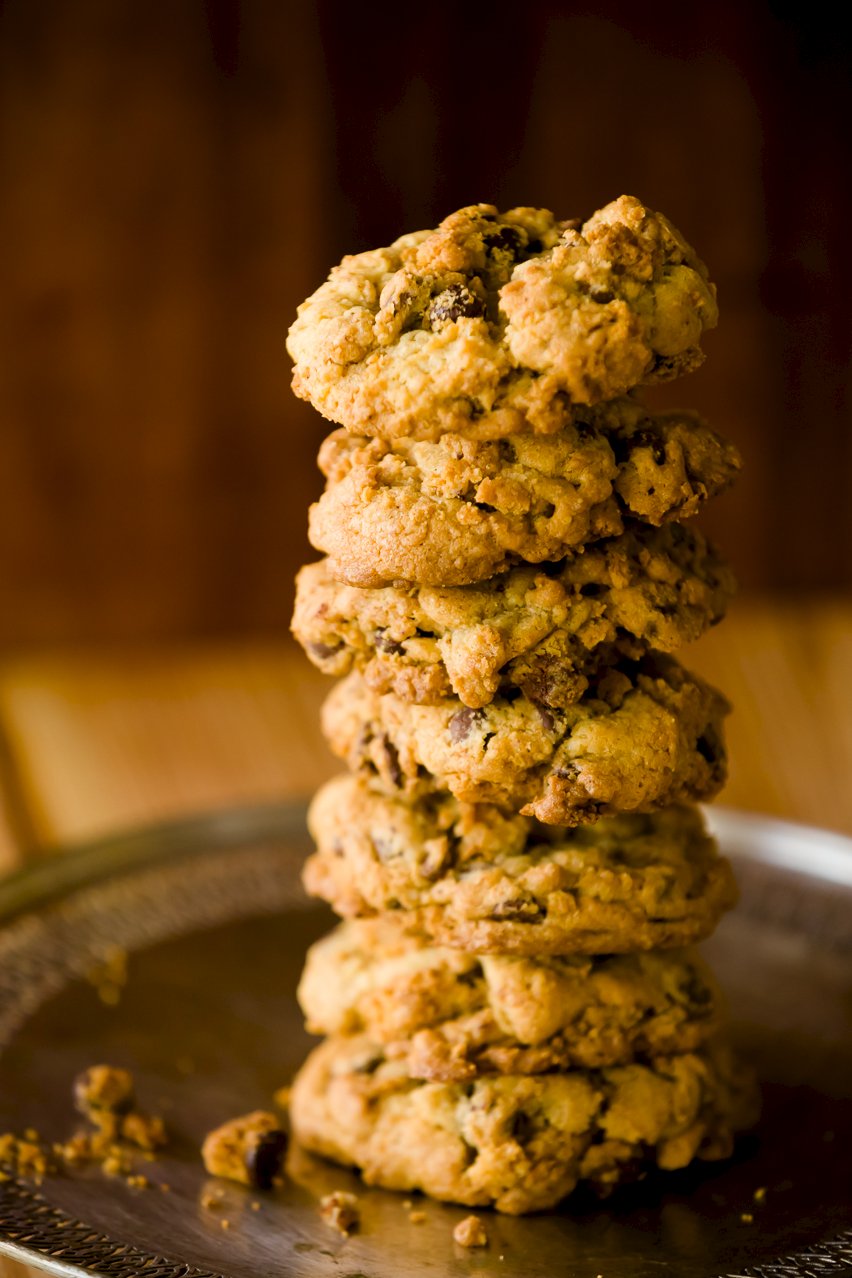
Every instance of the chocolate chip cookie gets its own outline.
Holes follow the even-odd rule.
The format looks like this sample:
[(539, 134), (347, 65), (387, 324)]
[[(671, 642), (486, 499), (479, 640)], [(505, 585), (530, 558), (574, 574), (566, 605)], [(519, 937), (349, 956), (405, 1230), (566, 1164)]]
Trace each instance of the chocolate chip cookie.
[(328, 418), (359, 434), (432, 437), (446, 431), (464, 432), (493, 414), (500, 434), (520, 429), (551, 430), (573, 403), (592, 404), (613, 398), (640, 384), (670, 379), (701, 363), (700, 337), (717, 322), (715, 292), (702, 262), (670, 222), (631, 196), (621, 196), (584, 221), (558, 221), (547, 209), (517, 208), (502, 214), (491, 204), (472, 205), (448, 216), (437, 229), (405, 235), (388, 247), (346, 257), (299, 310), (286, 342), (294, 364), (293, 390)]
[(723, 785), (726, 764), (721, 722), (729, 707), (722, 695), (668, 657), (653, 654), (637, 662), (624, 661), (606, 670), (576, 703), (564, 708), (547, 707), (518, 692), (497, 696), (487, 706), (474, 710), (449, 697), (432, 705), (415, 705), (392, 693), (375, 694), (356, 671), (333, 688), (322, 709), (322, 728), (334, 752), (354, 770), (379, 778), (388, 790), (415, 794), (423, 782), (445, 788), (464, 801), (492, 803), (558, 825), (572, 825), (596, 820), (602, 814), (651, 810), (671, 803), (709, 800)]
[(722, 1159), (731, 1153), (733, 1132), (752, 1120), (756, 1104), (751, 1079), (740, 1074), (724, 1047), (716, 1044), (703, 1051), (599, 1070), (578, 1070), (542, 1075), (488, 1075), (463, 1084), (411, 1079), (403, 1061), (389, 1060), (382, 1048), (363, 1036), (329, 1038), (311, 1053), (296, 1079), (292, 1092), (291, 1123), (295, 1138), (308, 1150), (360, 1168), (366, 1182), (398, 1190), (422, 1190), (435, 1198), (517, 1214), (552, 1207), (583, 1181), (605, 1195), (623, 1180), (635, 1180), (645, 1169), (681, 1169), (694, 1159)]
[(693, 515), (707, 498), (725, 489), (741, 465), (736, 450), (689, 413), (652, 416), (634, 400), (621, 400), (590, 411), (557, 434), (479, 441), (448, 433), (435, 441), (367, 439), (336, 431), (321, 446), (319, 462), (329, 481), (325, 492), (309, 513), (309, 535), (313, 546), (329, 555), (332, 576), (356, 585), (375, 587), (399, 580), (439, 586), (460, 585), (482, 580), (521, 560), (532, 563), (557, 559), (589, 542), (622, 532), (626, 517), (656, 526)]
[(403, 1060), (411, 1077), (460, 1082), (486, 1073), (531, 1074), (577, 1067), (598, 1068), (663, 1054), (676, 1054), (696, 1050), (718, 1027), (718, 995), (709, 974), (694, 952), (666, 951), (616, 956), (530, 958), (473, 954), (434, 945), (406, 926), (402, 915), (346, 921), (309, 949), (298, 995), (310, 1031), (317, 1034), (364, 1033), (384, 1046), (388, 1058)]
[(462, 802), (435, 790), (413, 801), (383, 794), (363, 779), (345, 775), (328, 782), (313, 799), (308, 821), (318, 849), (305, 863), (304, 880), (307, 891), (328, 901), (339, 915), (350, 917), (386, 911), (402, 912), (404, 925), (445, 945), (478, 954), (495, 953), (537, 957), (558, 954), (611, 954), (688, 945), (708, 935), (737, 897), (732, 873), (694, 807), (670, 807), (656, 813), (605, 818), (591, 826), (556, 828), (488, 805)]
[(721, 618), (735, 587), (732, 573), (699, 532), (675, 524), (659, 529), (628, 532), (589, 546), (584, 552), (554, 564), (516, 567), (481, 584), (446, 588), (407, 586), (366, 589), (335, 581), (325, 560), (303, 568), (298, 575), (293, 631), (315, 665), (334, 676), (358, 669), (373, 692), (392, 692), (407, 701), (428, 704), (456, 694), (467, 707), (482, 708), (499, 693), (519, 688), (528, 698), (549, 707), (569, 707), (584, 693), (595, 671), (624, 656), (639, 657), (651, 646), (669, 652), (692, 640)]

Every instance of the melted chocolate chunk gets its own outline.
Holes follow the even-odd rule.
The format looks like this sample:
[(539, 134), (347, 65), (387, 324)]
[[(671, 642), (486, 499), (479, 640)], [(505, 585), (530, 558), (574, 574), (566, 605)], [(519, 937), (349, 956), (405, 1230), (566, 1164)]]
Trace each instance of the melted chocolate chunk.
[(389, 655), (402, 655), (404, 651), (403, 646), (399, 643), (387, 637), (387, 632), (381, 628), (375, 632), (374, 639), (375, 647), (379, 650)]
[(307, 645), (308, 652), (319, 660), (325, 660), (337, 654), (342, 646), (342, 644), (331, 645), (319, 642), (309, 642)]
[(432, 326), (436, 327), (442, 324), (456, 321), (461, 318), (475, 318), (483, 316), (485, 311), (484, 303), (466, 286), (454, 283), (439, 293), (430, 306), (428, 314)]
[(453, 715), (449, 722), (449, 733), (452, 742), (457, 743), (467, 739), (474, 727), (484, 720), (485, 715), (482, 710), (465, 707)]
[(281, 1171), (288, 1141), (285, 1133), (278, 1128), (261, 1134), (256, 1141), (246, 1151), (245, 1162), (252, 1187), (263, 1190), (271, 1189), (275, 1178)]
[(506, 252), (513, 256), (517, 256), (524, 248), (526, 244), (526, 236), (522, 231), (512, 226), (506, 225), (493, 232), (489, 232), (482, 237), (488, 251), (490, 255), (498, 251)]

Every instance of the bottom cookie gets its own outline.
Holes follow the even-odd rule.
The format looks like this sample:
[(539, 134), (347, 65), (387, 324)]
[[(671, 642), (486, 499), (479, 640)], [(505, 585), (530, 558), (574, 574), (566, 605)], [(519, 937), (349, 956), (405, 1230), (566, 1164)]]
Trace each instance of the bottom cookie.
[(584, 1181), (602, 1194), (656, 1166), (666, 1170), (682, 1168), (695, 1159), (721, 1159), (731, 1154), (734, 1132), (750, 1124), (757, 1110), (752, 1080), (739, 1070), (727, 1050), (718, 1044), (705, 1051), (595, 1071), (580, 1070), (535, 1076), (495, 1075), (464, 1084), (413, 1081), (402, 1062), (388, 1060), (382, 1049), (363, 1036), (329, 1038), (311, 1053), (294, 1082), (291, 1101), (291, 1129), (302, 1147), (338, 1162), (359, 1167), (367, 1183), (401, 1191), (421, 1190), (435, 1198), (517, 1214), (551, 1208)]

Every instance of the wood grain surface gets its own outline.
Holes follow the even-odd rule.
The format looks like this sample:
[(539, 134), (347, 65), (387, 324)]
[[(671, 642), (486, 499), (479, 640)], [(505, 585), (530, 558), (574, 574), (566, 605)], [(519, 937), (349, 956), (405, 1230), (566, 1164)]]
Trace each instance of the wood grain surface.
[(0, 8), (0, 240), (11, 249), (0, 261), (0, 537), (0, 644), (156, 639), (286, 631), (295, 569), (307, 556), (304, 509), (321, 487), (313, 458), (328, 424), (292, 395), (283, 338), (299, 303), (343, 254), (382, 244), (472, 201), (545, 205), (565, 216), (584, 215), (626, 189), (666, 212), (698, 248), (719, 287), (721, 325), (707, 340), (707, 365), (665, 391), (665, 401), (695, 407), (742, 448), (747, 464), (740, 486), (708, 513), (708, 526), (732, 554), (745, 585), (763, 589), (834, 589), (852, 584), (852, 431), (849, 427), (850, 271), (845, 212), (850, 206), (850, 50), (817, 6), (718, 3), (662, 8), (614, 0), (592, 13), (551, 0), (524, 9), (502, 0), (481, 8), (437, 0), (427, 10), (397, 5), (391, 21), (333, 0), (183, 0), (163, 5), (144, 0), (6, 0)]

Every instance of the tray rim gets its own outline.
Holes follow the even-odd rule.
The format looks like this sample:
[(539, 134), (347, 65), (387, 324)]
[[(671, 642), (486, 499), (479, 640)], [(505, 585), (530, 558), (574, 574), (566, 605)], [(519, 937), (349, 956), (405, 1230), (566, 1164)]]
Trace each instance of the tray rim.
[[(245, 805), (124, 830), (53, 848), (42, 858), (13, 872), (0, 881), (0, 928), (22, 915), (34, 912), (104, 880), (132, 875), (176, 858), (192, 858), (275, 839), (306, 835), (306, 801), (293, 800), (282, 803)], [(823, 886), (852, 889), (852, 837), (830, 830), (730, 808), (716, 807), (704, 810), (711, 830), (736, 858), (797, 875)], [(42, 1249), (37, 1242), (22, 1243), (0, 1232), (0, 1255), (61, 1278), (135, 1278), (141, 1271), (162, 1278), (225, 1278), (184, 1262), (176, 1261), (121, 1243), (92, 1227), (82, 1226), (89, 1248), (97, 1253), (93, 1262), (104, 1267), (87, 1268)], [(852, 1227), (797, 1252), (742, 1269), (723, 1278), (789, 1278), (796, 1274), (852, 1274)], [(13, 1182), (20, 1195), (31, 1200), (35, 1214), (54, 1219), (65, 1215), (23, 1184)], [(800, 849), (808, 847), (806, 859)]]

